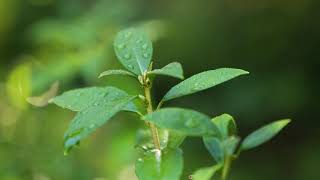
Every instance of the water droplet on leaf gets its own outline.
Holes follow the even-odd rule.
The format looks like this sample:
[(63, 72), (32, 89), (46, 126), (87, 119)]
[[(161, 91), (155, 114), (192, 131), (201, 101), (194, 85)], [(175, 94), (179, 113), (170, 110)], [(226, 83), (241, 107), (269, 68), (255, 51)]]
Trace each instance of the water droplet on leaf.
[(143, 44), (142, 48), (145, 49), (147, 49), (148, 45), (147, 44)]
[(130, 59), (131, 55), (130, 57), (130, 54), (126, 54), (123, 56), (127, 59)]
[(190, 127), (188, 128), (193, 128), (197, 126), (198, 125), (197, 121), (193, 119), (190, 119), (186, 121), (185, 126)]
[(144, 53), (143, 55), (146, 59), (148, 57), (148, 53)]

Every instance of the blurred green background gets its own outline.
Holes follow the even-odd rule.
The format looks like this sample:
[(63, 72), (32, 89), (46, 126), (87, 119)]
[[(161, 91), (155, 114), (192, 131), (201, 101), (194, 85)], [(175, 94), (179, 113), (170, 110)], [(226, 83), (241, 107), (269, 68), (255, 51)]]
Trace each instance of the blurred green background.
[[(129, 91), (133, 94), (140, 92), (139, 87), (130, 78), (118, 77), (98, 79), (97, 75), (105, 69), (121, 68), (114, 55), (112, 41), (116, 32), (123, 28), (131, 26), (144, 26), (154, 41), (154, 67), (161, 67), (172, 61), (180, 61), (183, 65), (186, 77), (202, 71), (222, 67), (242, 68), (251, 72), (250, 76), (240, 78), (201, 93), (177, 99), (167, 104), (167, 106), (177, 106), (196, 109), (211, 116), (227, 113), (232, 114), (238, 122), (241, 137), (266, 123), (283, 118), (292, 118), (293, 122), (276, 138), (263, 146), (242, 154), (232, 167), (230, 180), (275, 180), (279, 179), (302, 180), (319, 180), (320, 145), (319, 140), (320, 135), (318, 115), (320, 86), (319, 82), (320, 4), (319, 0), (193, 0), (116, 0), (0, 0), (0, 180), (67, 180), (71, 179), (88, 180), (127, 180), (134, 179), (133, 165), (136, 155), (134, 147), (137, 129), (143, 125), (137, 116), (123, 113), (116, 116), (106, 125), (84, 141), (68, 156), (63, 156), (62, 140), (64, 132), (75, 113), (50, 105), (39, 109), (28, 104), (25, 99), (30, 96), (39, 95), (47, 90), (54, 81), (60, 80), (59, 93), (69, 89), (88, 86), (113, 85)], [(214, 160), (205, 149), (200, 138), (188, 138), (183, 145), (185, 160), (184, 179), (197, 168), (213, 164)], [(154, 90), (154, 98), (158, 101), (170, 87), (179, 81), (162, 77), (156, 79)]]

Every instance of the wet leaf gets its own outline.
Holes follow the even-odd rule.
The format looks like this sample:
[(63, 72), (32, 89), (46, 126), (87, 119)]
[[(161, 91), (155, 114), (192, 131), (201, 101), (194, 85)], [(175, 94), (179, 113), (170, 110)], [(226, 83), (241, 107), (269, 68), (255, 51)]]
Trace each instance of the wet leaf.
[(180, 149), (168, 149), (163, 151), (157, 150), (152, 150), (148, 152), (145, 153), (143, 157), (139, 158), (136, 163), (136, 175), (138, 176), (139, 180), (179, 180), (182, 173), (183, 167), (183, 161), (182, 150)]
[(128, 71), (124, 70), (120, 70), (122, 69), (118, 70), (109, 70), (102, 72), (99, 76), (99, 78), (106, 76), (115, 75), (122, 75), (134, 77), (136, 78), (136, 75)]
[(181, 82), (170, 89), (165, 95), (162, 100), (162, 101), (166, 101), (183, 96), (201, 91), (217, 85), (234, 78), (241, 75), (248, 74), (248, 72), (240, 69), (227, 68), (223, 68), (219, 69), (206, 71), (195, 75)]
[(221, 164), (217, 164), (209, 167), (206, 167), (199, 169), (196, 171), (195, 171), (193, 175), (190, 176), (192, 176), (192, 180), (211, 180), (211, 179), (217, 171), (221, 169), (222, 167), (222, 165)]
[(219, 135), (219, 131), (215, 125), (211, 122), (209, 117), (199, 112), (193, 110), (178, 108), (164, 108), (147, 115), (143, 116), (142, 119), (154, 123), (158, 127), (176, 131), (186, 135), (193, 136), (202, 136), (206, 135), (217, 136)]
[(283, 119), (285, 120), (280, 120), (269, 124), (264, 126), (261, 128), (255, 131), (246, 137), (242, 143), (241, 148), (243, 150), (245, 150), (253, 148), (258, 146), (266, 142), (271, 139), (281, 131), (290, 121), (289, 119)]
[(66, 153), (67, 152), (84, 138), (111, 119), (114, 115), (120, 111), (132, 101), (137, 96), (124, 96), (124, 97), (112, 100), (106, 101), (100, 101), (101, 104), (97, 104), (79, 112), (77, 114), (70, 124), (65, 134), (65, 140), (64, 145)]
[(184, 79), (183, 72), (183, 70), (181, 64), (177, 62), (172, 62), (174, 63), (171, 63), (167, 65), (160, 69), (155, 69), (149, 72), (148, 73), (148, 74), (153, 75), (164, 75), (174, 77), (180, 79)]
[(119, 60), (125, 68), (137, 75), (143, 75), (147, 70), (149, 66), (152, 56), (153, 51), (152, 47), (152, 43), (145, 32), (143, 30), (134, 28), (129, 28), (118, 33), (115, 39), (114, 44), (116, 55)]

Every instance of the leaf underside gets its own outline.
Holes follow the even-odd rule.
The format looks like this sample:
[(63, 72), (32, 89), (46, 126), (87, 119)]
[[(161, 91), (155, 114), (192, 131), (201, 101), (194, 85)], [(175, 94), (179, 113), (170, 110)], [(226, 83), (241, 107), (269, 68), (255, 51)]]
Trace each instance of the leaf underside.
[(183, 70), (181, 64), (177, 62), (173, 62), (169, 64), (160, 69), (155, 69), (149, 72), (148, 74), (155, 75), (164, 75), (174, 77), (180, 79), (184, 79), (183, 72)]
[(120, 70), (107, 70), (103, 72), (99, 75), (99, 78), (106, 76), (115, 75), (123, 75), (127, 76), (136, 77), (135, 74), (132, 73), (128, 71), (119, 69)]
[(193, 173), (192, 178), (192, 180), (211, 180), (211, 179), (215, 174), (216, 172), (222, 168), (222, 165), (221, 164), (217, 164), (209, 167), (206, 167), (199, 169)]

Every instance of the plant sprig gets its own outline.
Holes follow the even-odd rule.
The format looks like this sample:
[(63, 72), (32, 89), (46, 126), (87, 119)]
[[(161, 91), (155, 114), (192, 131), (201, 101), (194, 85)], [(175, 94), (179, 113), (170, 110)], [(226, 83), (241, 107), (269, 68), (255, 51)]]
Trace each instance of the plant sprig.
[[(208, 116), (195, 110), (179, 108), (161, 108), (164, 103), (170, 100), (198, 92), (215, 86), (235, 78), (239, 76), (248, 74), (248, 72), (240, 69), (228, 68), (222, 68), (203, 72), (192, 76), (184, 80), (171, 88), (164, 96), (155, 110), (153, 106), (154, 103), (151, 94), (154, 77), (161, 75), (168, 76), (180, 79), (184, 79), (183, 70), (181, 64), (177, 62), (173, 62), (160, 69), (153, 69), (151, 60), (153, 51), (152, 43), (147, 34), (142, 30), (138, 28), (129, 28), (118, 33), (114, 42), (115, 53), (120, 62), (126, 69), (110, 70), (101, 73), (99, 78), (112, 75), (122, 75), (134, 78), (139, 82), (144, 92), (144, 95), (130, 95), (126, 92), (120, 89), (113, 87), (95, 87), (72, 90), (54, 98), (50, 101), (57, 105), (77, 112), (77, 114), (70, 124), (68, 129), (65, 134), (64, 146), (66, 155), (77, 144), (91, 133), (111, 119), (117, 113), (123, 111), (129, 111), (138, 114), (150, 130), (150, 133), (146, 133), (147, 142), (137, 144), (143, 151), (141, 156), (136, 163), (136, 175), (141, 180), (175, 180), (180, 179), (183, 169), (183, 155), (182, 151), (179, 147), (183, 141), (187, 136), (193, 136), (202, 137), (205, 145), (217, 164), (210, 167), (200, 169), (194, 173), (191, 177), (195, 179), (208, 180), (217, 172), (221, 171), (221, 179), (226, 180), (232, 161), (238, 157), (241, 151), (247, 150), (255, 147), (267, 141), (277, 134), (281, 129), (289, 123), (289, 120), (283, 120), (272, 123), (254, 132), (248, 136), (241, 142), (237, 134), (237, 130), (236, 123), (232, 116), (225, 114), (212, 119)], [(136, 100), (145, 103), (146, 114), (140, 113), (133, 101)]]

